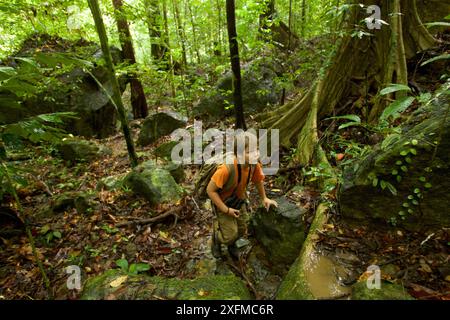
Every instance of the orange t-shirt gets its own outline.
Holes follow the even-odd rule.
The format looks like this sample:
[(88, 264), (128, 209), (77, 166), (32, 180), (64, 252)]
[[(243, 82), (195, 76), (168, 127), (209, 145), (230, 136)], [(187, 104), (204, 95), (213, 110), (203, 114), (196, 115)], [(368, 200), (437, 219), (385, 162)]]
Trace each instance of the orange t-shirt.
[[(218, 188), (222, 188), (227, 182), (229, 175), (228, 169), (226, 164), (221, 164), (211, 178)], [(246, 199), (246, 191), (247, 181), (250, 169), (250, 165), (246, 168), (241, 164), (241, 179), (239, 185), (236, 189), (236, 195), (241, 199)], [(255, 164), (257, 165), (253, 165), (251, 181), (255, 183), (263, 181), (265, 177), (260, 163)], [(227, 192), (223, 191), (219, 194), (222, 200), (227, 199), (232, 193), (237, 184), (238, 180), (238, 171), (237, 160), (235, 157), (234, 161), (235, 171), (235, 181), (232, 188)]]

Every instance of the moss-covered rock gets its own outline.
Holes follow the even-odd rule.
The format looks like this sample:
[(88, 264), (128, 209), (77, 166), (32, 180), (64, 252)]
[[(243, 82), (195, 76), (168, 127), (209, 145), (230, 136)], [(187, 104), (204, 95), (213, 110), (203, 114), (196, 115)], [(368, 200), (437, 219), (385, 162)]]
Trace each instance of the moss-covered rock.
[(156, 148), (153, 151), (153, 152), (155, 156), (163, 158), (169, 160), (171, 159), (171, 155), (172, 149), (180, 142), (176, 141), (169, 141), (161, 144)]
[(161, 137), (168, 135), (175, 130), (186, 126), (187, 120), (183, 117), (177, 113), (170, 111), (164, 111), (166, 112), (161, 112), (150, 115), (144, 120), (138, 139), (137, 143), (142, 146), (145, 146), (151, 144)]
[[(277, 76), (277, 67), (272, 59), (270, 62), (257, 59), (243, 67), (242, 82), (242, 90), (243, 102), (246, 107), (245, 112), (257, 113), (262, 111), (269, 105), (276, 104), (280, 99), (282, 90), (277, 85), (275, 80)], [(201, 100), (194, 107), (193, 112), (194, 116), (198, 116), (212, 120), (220, 119), (227, 115), (232, 114), (233, 108), (226, 108), (232, 100), (232, 73), (228, 72), (217, 83), (215, 90)]]
[(134, 168), (125, 178), (124, 184), (130, 188), (135, 193), (143, 197), (153, 204), (165, 202), (175, 202), (181, 198), (184, 190), (178, 185), (170, 173), (170, 172), (157, 166), (153, 161), (147, 161)]
[(282, 274), (292, 264), (300, 252), (304, 240), (306, 236), (306, 229), (303, 221), (303, 217), (305, 210), (288, 201), (285, 197), (275, 199), (278, 203), (278, 209), (272, 206), (268, 213), (264, 208), (258, 209), (252, 218), (251, 223), (255, 236), (267, 252), (268, 259), (272, 265), (274, 270)]
[(126, 174), (119, 174), (117, 175), (110, 176), (102, 178), (97, 184), (96, 189), (97, 190), (102, 190), (100, 189), (111, 190), (120, 189), (123, 185)]
[(380, 289), (372, 288), (374, 289), (368, 289), (366, 281), (360, 281), (352, 286), (352, 299), (355, 300), (414, 300), (414, 298), (409, 295), (406, 290), (403, 286), (383, 281), (382, 280)]
[(110, 299), (139, 300), (171, 299), (184, 300), (231, 299), (251, 299), (251, 295), (242, 280), (233, 275), (221, 276), (209, 276), (192, 279), (162, 278), (164, 277), (141, 275), (127, 275), (119, 270), (110, 270), (101, 275), (88, 279), (82, 292), (81, 299), (89, 300)]
[(61, 141), (56, 147), (62, 159), (72, 162), (83, 161), (90, 161), (100, 157), (106, 156), (111, 154), (111, 150), (103, 146), (97, 144), (93, 142), (77, 138), (66, 138)]
[[(450, 201), (450, 181), (448, 177), (450, 173), (450, 117), (446, 116), (446, 111), (450, 102), (450, 96), (443, 87), (435, 96), (433, 102), (415, 112), (403, 126), (401, 134), (391, 136), (378, 146), (368, 156), (345, 169), (343, 183), (339, 192), (340, 206), (342, 215), (349, 218), (364, 219), (370, 218), (384, 222), (390, 222), (401, 224), (406, 228), (413, 229), (423, 226), (450, 226), (450, 216), (448, 212)], [(390, 189), (390, 184), (396, 189), (393, 194)], [(447, 82), (446, 88), (450, 87)]]
[(85, 192), (69, 191), (55, 196), (46, 204), (41, 208), (37, 214), (38, 216), (45, 217), (55, 214), (60, 213), (73, 208), (76, 208), (77, 212), (81, 214), (85, 214), (97, 205), (93, 199), (93, 195)]

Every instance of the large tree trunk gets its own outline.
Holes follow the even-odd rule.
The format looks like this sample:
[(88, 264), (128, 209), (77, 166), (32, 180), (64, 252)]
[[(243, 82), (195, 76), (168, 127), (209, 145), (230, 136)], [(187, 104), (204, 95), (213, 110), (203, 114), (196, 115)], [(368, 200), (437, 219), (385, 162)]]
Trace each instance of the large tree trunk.
[(235, 10), (235, 5), (234, 0), (227, 0), (226, 3), (227, 23), (229, 42), (230, 56), (231, 64), (233, 75), (233, 90), (234, 106), (236, 118), (236, 128), (238, 128), (246, 130), (246, 126), (243, 111), (242, 91), (241, 86), (241, 82), (240, 63), (236, 29)]
[[(367, 94), (375, 98), (378, 92), (391, 83), (398, 83), (407, 84), (407, 78), (406, 59), (412, 57), (419, 51), (427, 49), (435, 43), (434, 39), (423, 25), (419, 17), (415, 0), (360, 0), (354, 2), (368, 5), (378, 5), (381, 9), (381, 19), (387, 21), (389, 25), (382, 25), (380, 30), (367, 30), (365, 24), (362, 28), (367, 32), (371, 32), (374, 36), (352, 37), (350, 33), (338, 42), (336, 52), (320, 73), (319, 78), (309, 91), (296, 100), (288, 103), (277, 110), (263, 115), (263, 126), (280, 130), (281, 144), (288, 147), (297, 137), (297, 160), (302, 164), (307, 165), (311, 160), (318, 142), (317, 129), (317, 120), (331, 113), (331, 111), (353, 93)], [(365, 106), (370, 111), (368, 121), (376, 121), (386, 105), (387, 101), (386, 97), (382, 99), (370, 99), (369, 105)], [(354, 6), (345, 24), (349, 30), (369, 16), (366, 12), (366, 8)]]
[(121, 94), (118, 81), (116, 76), (111, 54), (108, 43), (108, 40), (99, 5), (98, 0), (87, 0), (92, 13), (99, 38), (109, 77), (112, 84), (113, 95), (112, 100), (113, 104), (116, 106), (127, 146), (129, 156), (132, 167), (137, 166), (138, 162), (136, 154), (127, 119), (121, 96)]
[[(130, 65), (136, 65), (136, 61), (135, 54), (132, 42), (132, 39), (127, 20), (123, 12), (123, 4), (122, 0), (112, 0), (115, 11), (115, 16), (119, 34), (119, 38), (121, 45), (125, 62)], [(147, 104), (146, 99), (142, 85), (137, 76), (136, 72), (132, 72), (128, 74), (130, 79), (131, 95), (131, 102), (134, 119), (145, 118), (148, 114)]]

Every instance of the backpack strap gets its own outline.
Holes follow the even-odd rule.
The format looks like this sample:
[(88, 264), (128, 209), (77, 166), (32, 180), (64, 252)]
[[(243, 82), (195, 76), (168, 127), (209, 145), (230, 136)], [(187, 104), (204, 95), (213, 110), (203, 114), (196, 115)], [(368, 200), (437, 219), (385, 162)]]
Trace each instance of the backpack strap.
[(240, 164), (236, 165), (238, 166), (238, 181), (236, 185), (234, 185), (235, 179), (236, 172), (235, 168), (234, 163), (232, 164), (226, 164), (229, 174), (228, 180), (227, 181), (223, 187), (221, 191), (225, 191), (226, 192), (230, 191), (233, 187), (234, 186), (233, 193), (239, 184), (241, 179), (241, 168)]

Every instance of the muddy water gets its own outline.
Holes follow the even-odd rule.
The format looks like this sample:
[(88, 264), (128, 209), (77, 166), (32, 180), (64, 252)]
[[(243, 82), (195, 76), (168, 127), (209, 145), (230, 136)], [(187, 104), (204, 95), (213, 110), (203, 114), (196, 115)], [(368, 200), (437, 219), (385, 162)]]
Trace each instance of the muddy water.
[(338, 298), (347, 299), (350, 295), (351, 291), (350, 287), (346, 287), (339, 284), (337, 277), (337, 274), (341, 271), (339, 266), (335, 265), (329, 258), (322, 254), (314, 251), (308, 258), (308, 260), (305, 264), (305, 273), (311, 292), (316, 299)]

